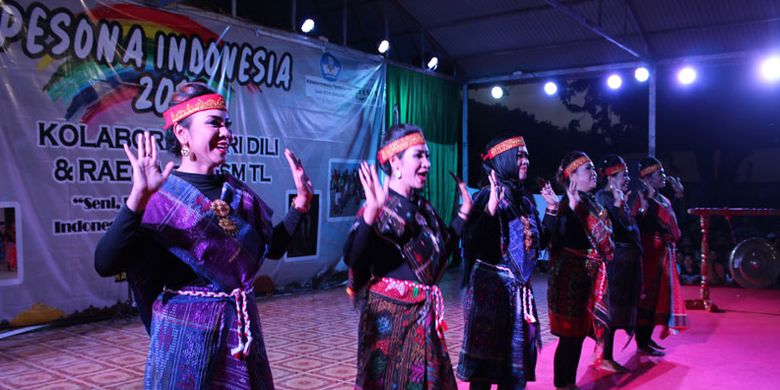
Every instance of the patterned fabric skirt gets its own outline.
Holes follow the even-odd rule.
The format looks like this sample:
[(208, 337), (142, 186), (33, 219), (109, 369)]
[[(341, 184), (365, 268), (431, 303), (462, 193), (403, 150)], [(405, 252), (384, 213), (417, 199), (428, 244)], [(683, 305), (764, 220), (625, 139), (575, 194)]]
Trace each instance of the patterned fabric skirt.
[(440, 293), (437, 287), (389, 278), (383, 278), (371, 286), (366, 303), (361, 312), (358, 338), (357, 375), (355, 388), (360, 390), (377, 389), (458, 389), (443, 335), (443, 326), (436, 326), (442, 314), (443, 306)]
[(675, 250), (673, 245), (665, 241), (659, 235), (642, 235), (642, 239), (644, 256), (642, 260), (643, 266), (643, 279), (645, 290), (645, 297), (639, 301), (637, 320), (638, 325), (663, 325), (662, 338), (668, 335), (669, 328), (676, 331), (684, 330), (688, 328), (685, 306), (676, 265)]
[(616, 243), (614, 259), (606, 264), (609, 295), (610, 328), (632, 330), (636, 324), (637, 305), (639, 301), (642, 280), (641, 253), (635, 245)]
[[(547, 296), (551, 333), (560, 337), (586, 337), (593, 331), (594, 292), (599, 273), (598, 268), (594, 268), (587, 255), (563, 248), (557, 255), (553, 255), (550, 260), (550, 265)], [(600, 309), (600, 323), (609, 315)], [(603, 307), (605, 302), (599, 299), (600, 307)]]
[[(245, 295), (248, 299), (246, 309), (252, 341), (246, 351), (246, 356), (233, 356), (231, 350), (241, 343), (239, 327), (243, 320), (234, 297), (219, 298), (204, 296), (194, 296), (163, 292), (153, 305), (150, 347), (144, 380), (144, 389), (171, 389), (176, 388), (199, 389), (274, 389), (271, 372), (262, 337), (258, 312), (251, 294)], [(188, 287), (182, 291), (209, 294), (209, 289), (198, 287)]]
[(482, 262), (477, 260), (472, 271), (464, 302), (465, 329), (457, 373), (459, 378), (465, 381), (479, 381), (499, 384), (504, 388), (524, 389), (526, 382), (535, 380), (535, 368), (538, 351), (541, 345), (540, 331), (535, 302), (530, 284), (526, 286), (519, 285), (517, 280), (509, 269)]

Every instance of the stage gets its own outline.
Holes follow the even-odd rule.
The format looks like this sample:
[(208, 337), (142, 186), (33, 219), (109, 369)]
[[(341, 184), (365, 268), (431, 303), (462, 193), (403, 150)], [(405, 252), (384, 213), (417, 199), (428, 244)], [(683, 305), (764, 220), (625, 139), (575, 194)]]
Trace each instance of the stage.
[[(748, 290), (736, 287), (712, 287), (711, 296), (724, 313), (688, 311), (690, 330), (659, 342), (666, 347), (667, 357), (653, 358), (635, 355), (633, 343), (621, 351), (628, 337), (620, 331), (616, 337), (615, 357), (618, 362), (632, 369), (632, 373), (608, 375), (589, 369), (594, 342), (586, 341), (579, 367), (577, 385), (582, 389), (685, 389), (726, 388), (775, 389), (780, 381), (780, 366), (777, 362), (780, 345), (780, 290)], [(133, 317), (46, 330), (0, 339), (0, 389), (140, 389), (149, 339), (138, 317)], [(356, 370), (355, 363), (357, 316), (342, 288), (329, 290), (258, 299), (257, 304), (261, 314), (263, 331), (277, 389), (351, 389)], [(549, 334), (546, 310), (546, 274), (536, 274), (534, 283), (543, 330), (543, 347), (537, 367), (537, 381), (529, 384), (528, 389), (552, 389), (552, 359), (557, 339)], [(445, 297), (445, 318), (450, 328), (445, 335), (453, 364), (457, 365), (463, 328), (458, 271), (450, 271), (442, 284)], [(698, 287), (683, 286), (686, 299), (698, 297)], [(460, 389), (468, 389), (468, 383), (460, 383)]]

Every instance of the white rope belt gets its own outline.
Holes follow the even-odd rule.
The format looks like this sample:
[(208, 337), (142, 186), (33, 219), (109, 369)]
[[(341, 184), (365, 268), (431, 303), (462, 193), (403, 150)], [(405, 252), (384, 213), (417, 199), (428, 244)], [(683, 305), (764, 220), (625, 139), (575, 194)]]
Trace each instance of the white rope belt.
[(235, 304), (237, 316), (238, 328), (237, 327), (239, 344), (230, 350), (231, 355), (237, 359), (248, 356), (253, 339), (250, 330), (250, 318), (246, 303), (249, 301), (248, 294), (253, 294), (251, 289), (247, 291), (237, 288), (230, 292), (232, 293), (204, 291), (176, 290), (172, 290), (165, 288), (164, 292), (180, 295), (209, 298), (222, 299), (228, 299), (232, 298)]

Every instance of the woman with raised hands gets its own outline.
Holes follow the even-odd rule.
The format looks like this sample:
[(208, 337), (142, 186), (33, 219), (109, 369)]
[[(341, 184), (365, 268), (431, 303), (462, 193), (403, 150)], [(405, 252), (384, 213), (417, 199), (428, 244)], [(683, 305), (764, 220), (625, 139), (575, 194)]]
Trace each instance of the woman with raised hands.
[(381, 184), (375, 167), (364, 162), (360, 165), (359, 176), (366, 198), (347, 239), (344, 256), (349, 272), (348, 292), (353, 298), (360, 312), (358, 341), (356, 389), (456, 389), (457, 385), (444, 338), (443, 299), (437, 284), (443, 276), (450, 255), (455, 248), (471, 209), (471, 199), (463, 182), (455, 178), (463, 201), (457, 215), (447, 227), (432, 206), (420, 193), (424, 186), (431, 166), (427, 144), (420, 128), (407, 124), (390, 127), (378, 155), (379, 166), (388, 176)]
[(607, 295), (606, 262), (613, 260), (614, 248), (612, 237), (612, 226), (607, 211), (596, 200), (592, 193), (597, 187), (597, 171), (591, 160), (584, 152), (572, 151), (563, 158), (558, 169), (557, 180), (567, 190), (559, 205), (548, 205), (548, 212), (557, 213), (557, 219), (544, 219), (552, 233), (550, 248), (550, 265), (547, 297), (551, 333), (559, 337), (554, 357), (554, 386), (559, 389), (576, 389), (576, 375), (584, 337), (592, 335), (601, 345), (608, 330), (609, 314), (606, 299)]
[[(495, 138), (488, 143), (482, 158), (482, 169), (489, 183), (476, 194), (472, 214), (467, 223), (463, 241), (465, 265), (464, 283), (467, 288), (464, 300), (464, 312), (465, 324), (463, 342), (457, 372), (459, 378), (470, 383), (470, 389), (489, 389), (493, 383), (500, 389), (523, 389), (528, 381), (535, 381), (535, 368), (538, 352), (541, 347), (540, 326), (530, 278), (536, 264), (540, 249), (547, 246), (549, 235), (541, 222), (533, 199), (525, 193), (524, 185), (530, 164), (528, 150), (522, 136), (503, 135)], [(553, 192), (551, 202), (558, 203)]]
[(615, 154), (610, 154), (603, 159), (599, 167), (600, 177), (604, 187), (596, 193), (596, 199), (607, 211), (613, 227), (612, 235), (615, 246), (614, 260), (607, 264), (608, 296), (610, 318), (609, 329), (604, 340), (603, 349), (598, 351), (593, 363), (596, 368), (611, 372), (628, 372), (626, 368), (615, 361), (613, 355), (615, 330), (622, 329), (633, 335), (636, 325), (637, 306), (642, 288), (642, 247), (639, 228), (627, 201), (632, 192), (628, 190), (630, 181), (628, 168), (623, 158)]
[(133, 169), (132, 188), (125, 204), (97, 246), (95, 253), (95, 268), (100, 276), (112, 276), (125, 271), (144, 324), (151, 338), (143, 386), (151, 389), (173, 388), (274, 389), (272, 376), (264, 345), (257, 308), (254, 303), (253, 281), (265, 258), (278, 259), (284, 254), (302, 214), (307, 213), (313, 190), (299, 159), (288, 149), (285, 153), (298, 194), (284, 220), (274, 227), (271, 220), (272, 210), (248, 186), (232, 176), (217, 171), (225, 162), (232, 139), (231, 125), (224, 97), (200, 83), (185, 83), (175, 92), (169, 109), (164, 113), (167, 149), (180, 158), (178, 169), (171, 161), (161, 170), (157, 153), (158, 141), (148, 133), (138, 136), (136, 154), (125, 144), (125, 151)]

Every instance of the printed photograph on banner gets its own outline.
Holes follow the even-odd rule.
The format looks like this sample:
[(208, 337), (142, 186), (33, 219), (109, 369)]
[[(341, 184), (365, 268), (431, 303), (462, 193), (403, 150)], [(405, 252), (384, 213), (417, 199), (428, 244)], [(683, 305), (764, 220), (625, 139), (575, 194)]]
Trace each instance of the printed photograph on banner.
[(10, 202), (0, 202), (0, 286), (5, 285), (12, 285), (21, 283), (21, 265), (22, 259), (20, 255), (20, 248), (21, 244), (20, 235), (16, 233), (21, 230), (18, 204)]
[(357, 212), (365, 199), (358, 174), (360, 160), (332, 159), (329, 161), (328, 200), (327, 198), (328, 215), (328, 221), (338, 221), (342, 220), (353, 221)]
[[(292, 261), (314, 259), (318, 257), (320, 242), (320, 207), (321, 191), (315, 190), (308, 213), (302, 216), (296, 232), (291, 239), (286, 258)], [(287, 203), (288, 211), (296, 194), (294, 191), (287, 191)]]

